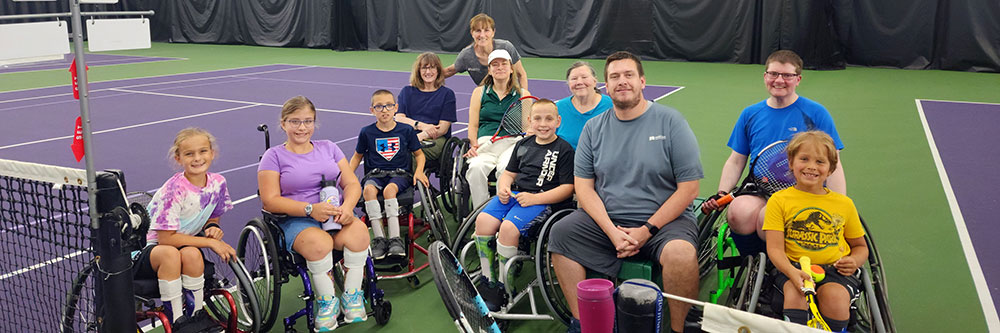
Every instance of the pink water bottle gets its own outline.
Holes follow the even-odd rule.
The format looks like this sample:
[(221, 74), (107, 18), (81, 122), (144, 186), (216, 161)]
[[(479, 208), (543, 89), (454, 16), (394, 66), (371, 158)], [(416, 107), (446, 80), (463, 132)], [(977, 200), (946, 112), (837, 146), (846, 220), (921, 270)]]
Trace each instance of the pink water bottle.
[(587, 279), (578, 283), (577, 288), (577, 294), (580, 319), (582, 333), (609, 333), (613, 331), (614, 325), (615, 307), (613, 299), (614, 284), (610, 281), (605, 279)]

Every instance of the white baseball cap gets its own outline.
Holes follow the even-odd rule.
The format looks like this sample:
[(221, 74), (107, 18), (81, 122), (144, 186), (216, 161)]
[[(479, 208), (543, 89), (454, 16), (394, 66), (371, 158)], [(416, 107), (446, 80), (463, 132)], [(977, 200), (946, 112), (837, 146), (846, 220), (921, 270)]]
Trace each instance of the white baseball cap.
[(489, 54), (487, 64), (491, 64), (495, 59), (500, 58), (505, 59), (509, 62), (511, 61), (511, 57), (508, 51), (507, 51), (503, 49), (496, 49)]

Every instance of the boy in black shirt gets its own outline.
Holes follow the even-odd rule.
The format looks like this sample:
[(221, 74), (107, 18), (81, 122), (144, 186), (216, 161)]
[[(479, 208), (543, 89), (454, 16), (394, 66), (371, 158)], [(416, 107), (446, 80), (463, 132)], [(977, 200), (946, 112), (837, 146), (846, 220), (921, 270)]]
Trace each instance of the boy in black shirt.
[[(551, 100), (541, 99), (533, 104), (530, 116), (530, 128), (533, 133), (516, 144), (509, 163), (497, 183), (497, 196), (491, 199), (476, 220), (475, 242), (480, 256), (482, 271), (486, 279), (477, 287), (491, 311), (498, 311), (504, 304), (506, 273), (504, 267), (507, 261), (516, 254), (520, 235), (526, 234), (534, 222), (544, 220), (552, 210), (549, 206), (569, 204), (573, 191), (573, 170), (574, 150), (570, 144), (555, 134), (561, 120), (556, 106)], [(490, 245), (496, 241), (496, 249)], [(498, 263), (493, 261), (498, 256)]]

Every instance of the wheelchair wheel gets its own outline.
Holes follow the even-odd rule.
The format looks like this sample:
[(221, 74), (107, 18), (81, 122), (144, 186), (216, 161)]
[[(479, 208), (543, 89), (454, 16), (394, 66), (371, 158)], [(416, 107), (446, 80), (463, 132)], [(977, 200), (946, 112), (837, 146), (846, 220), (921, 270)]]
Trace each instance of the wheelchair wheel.
[(92, 261), (85, 266), (76, 277), (63, 305), (60, 332), (66, 333), (79, 332), (98, 332), (98, 322), (96, 314), (96, 308), (95, 281), (93, 275), (94, 262)]
[(453, 215), (457, 221), (463, 221), (468, 215), (470, 210), (469, 185), (465, 177), (466, 165), (466, 158), (463, 156), (469, 147), (468, 141), (464, 140), (460, 149), (455, 150), (452, 169), (450, 193), (451, 195), (451, 202), (454, 206)]
[(426, 187), (419, 183), (417, 187), (420, 193), (423, 219), (425, 223), (428, 223), (431, 229), (431, 234), (428, 236), (431, 243), (436, 240), (447, 241), (451, 239), (447, 226), (444, 221), (444, 216), (438, 204), (437, 198), (439, 197), (432, 187)]
[(862, 275), (863, 293), (860, 299), (856, 301), (852, 307), (852, 315), (849, 327), (852, 331), (881, 333), (886, 332), (896, 332), (888, 301), (888, 293), (883, 270), (881, 257), (871, 235), (870, 230), (862, 218), (862, 223), (866, 233), (865, 238), (869, 251), (868, 264), (862, 268)]
[(555, 269), (552, 263), (551, 255), (547, 250), (547, 244), (551, 233), (551, 229), (557, 221), (572, 212), (572, 210), (561, 210), (552, 214), (544, 224), (538, 237), (535, 247), (535, 261), (536, 277), (541, 280), (541, 294), (551, 312), (564, 324), (568, 326), (572, 315), (555, 273)]
[(739, 267), (736, 276), (737, 282), (730, 291), (728, 305), (733, 308), (753, 313), (756, 311), (759, 299), (763, 288), (768, 260), (766, 254), (761, 252), (756, 255), (743, 257), (743, 265)]
[(704, 279), (715, 267), (717, 262), (719, 250), (719, 238), (718, 236), (721, 231), (724, 235), (722, 245), (722, 252), (725, 253), (728, 245), (726, 241), (727, 238), (725, 230), (720, 230), (721, 226), (725, 224), (724, 211), (717, 210), (706, 214), (699, 214), (698, 225), (698, 253), (699, 273), (700, 279)]
[(436, 173), (439, 180), (439, 186), (442, 196), (441, 196), (443, 208), (449, 212), (453, 212), (455, 206), (451, 199), (450, 192), (453, 176), (453, 171), (455, 160), (458, 156), (456, 156), (456, 151), (460, 151), (462, 144), (462, 139), (455, 137), (450, 137), (445, 143), (438, 163), (439, 167)]
[(268, 331), (273, 325), (277, 317), (281, 290), (278, 276), (280, 271), (280, 264), (275, 241), (264, 223), (259, 218), (254, 218), (247, 223), (240, 235), (237, 249), (237, 255), (247, 268), (260, 308), (261, 326), (261, 331)]
[[(478, 272), (480, 264), (474, 243), (475, 229), (475, 217), (479, 215), (485, 207), (487, 203), (483, 203), (465, 218), (459, 227), (457, 232), (453, 239), (449, 248), (455, 255), (459, 259), (461, 264), (469, 271), (469, 276), (475, 281), (478, 276)], [(470, 254), (477, 254), (474, 256), (470, 256)], [(473, 257), (472, 259), (464, 257)]]
[[(242, 262), (235, 257), (226, 263), (213, 251), (203, 251), (204, 257), (214, 265), (215, 273), (212, 279), (212, 285), (206, 284), (205, 307), (213, 317), (225, 326), (228, 331), (251, 332), (259, 332), (261, 328), (260, 309), (254, 285), (251, 281), (250, 276)], [(229, 297), (217, 291), (225, 291), (229, 293), (236, 305), (235, 322), (235, 327), (231, 327), (233, 323), (228, 319), (232, 316)]]

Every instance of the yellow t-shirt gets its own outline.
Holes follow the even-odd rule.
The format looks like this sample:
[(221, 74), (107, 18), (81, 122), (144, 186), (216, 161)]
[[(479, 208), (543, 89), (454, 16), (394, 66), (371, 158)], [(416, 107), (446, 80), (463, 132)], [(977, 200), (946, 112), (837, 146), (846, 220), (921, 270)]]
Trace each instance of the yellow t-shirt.
[(855, 206), (852, 200), (844, 195), (825, 189), (827, 193), (822, 195), (813, 194), (789, 187), (774, 194), (767, 203), (763, 230), (784, 231), (786, 256), (793, 262), (797, 262), (801, 256), (808, 255), (814, 264), (832, 264), (842, 257), (850, 254), (851, 249), (845, 238), (854, 238), (863, 237), (865, 233)]

